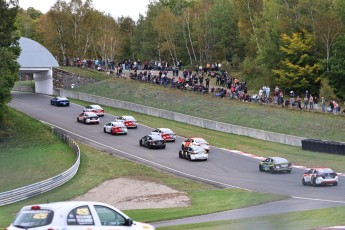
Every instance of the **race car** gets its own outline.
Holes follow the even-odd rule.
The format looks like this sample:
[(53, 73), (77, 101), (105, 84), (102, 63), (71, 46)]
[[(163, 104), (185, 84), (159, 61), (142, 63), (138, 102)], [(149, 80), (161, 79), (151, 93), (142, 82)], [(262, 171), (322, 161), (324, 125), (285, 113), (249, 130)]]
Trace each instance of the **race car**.
[(97, 105), (90, 105), (86, 107), (83, 110), (83, 112), (92, 112), (98, 115), (99, 116), (104, 116), (104, 110), (101, 106)]
[(151, 149), (152, 148), (159, 148), (164, 149), (166, 147), (166, 143), (164, 139), (159, 135), (146, 135), (139, 140), (139, 144), (140, 146), (144, 146)]
[(189, 146), (199, 146), (205, 149), (205, 151), (209, 152), (210, 148), (210, 146), (208, 142), (202, 138), (194, 137), (196, 138), (189, 138), (186, 140), (182, 142), (182, 149), (184, 149)]
[(208, 154), (205, 150), (205, 149), (199, 146), (188, 146), (190, 147), (186, 147), (186, 148), (179, 151), (179, 158), (183, 158), (187, 159), (191, 161), (198, 160), (202, 160), (207, 161), (208, 159)]
[(159, 128), (155, 129), (150, 133), (154, 135), (159, 135), (167, 142), (174, 142), (176, 139), (176, 135), (171, 129), (167, 128)]
[(310, 185), (314, 186), (323, 185), (332, 185), (337, 186), (338, 184), (338, 175), (332, 169), (328, 168), (312, 168), (310, 169), (304, 173), (302, 180), (302, 184), (305, 185)]
[(70, 102), (69, 101), (66, 97), (54, 97), (50, 100), (50, 104), (52, 105), (59, 106), (69, 106)]
[(272, 173), (284, 172), (291, 173), (292, 169), (292, 165), (287, 159), (280, 157), (269, 157), (262, 161), (259, 165), (259, 171), (266, 171)]
[(121, 116), (119, 117), (118, 117), (114, 120), (118, 121), (123, 122), (127, 128), (137, 128), (137, 120), (132, 116)]
[(105, 133), (109, 133), (113, 135), (119, 134), (123, 134), (126, 135), (127, 133), (127, 128), (122, 122), (118, 122), (114, 121), (116, 122), (110, 122), (105, 125), (103, 129)]
[(98, 115), (92, 112), (84, 112), (78, 115), (80, 116), (77, 117), (77, 121), (80, 122), (82, 122), (86, 124), (99, 124), (100, 119), (99, 119)]

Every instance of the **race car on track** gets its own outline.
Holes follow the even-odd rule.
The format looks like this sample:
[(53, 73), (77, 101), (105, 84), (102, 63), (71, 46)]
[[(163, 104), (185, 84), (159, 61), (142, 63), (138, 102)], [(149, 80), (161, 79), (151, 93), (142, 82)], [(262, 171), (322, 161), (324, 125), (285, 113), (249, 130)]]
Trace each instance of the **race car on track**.
[(60, 106), (69, 106), (70, 102), (66, 97), (53, 97), (52, 99), (51, 97), (50, 103), (51, 105)]
[(191, 161), (198, 160), (205, 160), (205, 162), (208, 158), (208, 154), (205, 150), (205, 149), (199, 146), (191, 146), (184, 148), (185, 149), (179, 151), (179, 158), (183, 158), (187, 159)]
[(57, 202), (31, 205), (25, 206), (20, 210), (11, 224), (5, 229), (10, 230), (19, 230), (30, 229), (34, 230), (51, 229), (67, 229), (71, 230), (84, 229), (88, 229), (107, 230), (112, 229), (141, 230), (153, 230), (156, 228), (149, 224), (137, 222), (128, 217), (127, 215), (114, 207), (104, 203), (88, 201), (67, 201), (63, 202)]
[(291, 173), (292, 169), (292, 165), (287, 159), (280, 157), (269, 157), (262, 161), (259, 165), (259, 169), (262, 173), (262, 171), (266, 171), (272, 173), (284, 172)]
[(123, 134), (126, 135), (127, 133), (127, 128), (122, 122), (118, 122), (114, 121), (116, 122), (110, 122), (105, 125), (103, 129), (105, 133), (109, 133), (113, 135), (119, 134)]
[(127, 128), (137, 128), (137, 120), (132, 116), (122, 116), (118, 117), (114, 120), (119, 121), (120, 121), (124, 123)]
[(140, 146), (144, 146), (151, 149), (152, 148), (159, 148), (164, 149), (166, 147), (166, 143), (164, 139), (159, 135), (146, 135), (139, 140), (139, 144)]
[(77, 121), (80, 122), (82, 122), (86, 124), (99, 124), (100, 119), (99, 119), (98, 115), (92, 112), (84, 112), (78, 115), (80, 116), (77, 117)]
[(104, 116), (104, 110), (101, 106), (97, 105), (90, 105), (86, 107), (83, 110), (83, 112), (92, 112), (98, 115), (99, 116)]
[(199, 146), (203, 148), (208, 152), (209, 152), (210, 148), (210, 146), (208, 142), (202, 138), (194, 137), (196, 138), (189, 138), (186, 140), (182, 142), (182, 149), (184, 149), (189, 146)]
[(314, 186), (323, 185), (332, 185), (337, 186), (338, 184), (338, 176), (336, 172), (329, 168), (311, 168), (311, 169), (305, 172), (302, 179), (302, 184), (305, 185), (310, 185)]
[(176, 135), (171, 129), (167, 128), (159, 128), (155, 129), (150, 133), (154, 135), (159, 135), (167, 142), (174, 142), (176, 139)]

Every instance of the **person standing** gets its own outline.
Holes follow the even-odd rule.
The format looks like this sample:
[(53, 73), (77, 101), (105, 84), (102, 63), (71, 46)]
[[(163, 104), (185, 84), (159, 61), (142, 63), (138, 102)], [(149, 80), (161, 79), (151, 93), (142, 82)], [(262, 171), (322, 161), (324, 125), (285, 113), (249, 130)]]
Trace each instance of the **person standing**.
[(309, 110), (314, 110), (314, 99), (312, 95), (310, 93), (309, 100)]
[(319, 103), (317, 96), (315, 96), (314, 99), (314, 106), (315, 110), (318, 110), (318, 101)]
[(322, 112), (325, 112), (326, 110), (326, 102), (324, 98), (323, 96), (321, 100)]

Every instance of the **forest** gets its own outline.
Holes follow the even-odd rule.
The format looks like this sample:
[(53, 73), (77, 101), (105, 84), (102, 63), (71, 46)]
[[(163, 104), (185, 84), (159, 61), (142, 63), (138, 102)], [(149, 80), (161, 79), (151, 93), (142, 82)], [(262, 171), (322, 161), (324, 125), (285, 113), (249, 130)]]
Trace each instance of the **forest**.
[(117, 63), (122, 60), (164, 61), (173, 66), (182, 61), (184, 68), (192, 69), (196, 66), (218, 63), (231, 74), (247, 81), (256, 86), (269, 85), (273, 88), (276, 84), (286, 92), (293, 91), (301, 95), (307, 90), (316, 95), (332, 96), (343, 101), (345, 97), (345, 28), (345, 0), (152, 0), (147, 7), (146, 15), (141, 15), (137, 21), (129, 17), (114, 18), (107, 14), (94, 9), (92, 0), (57, 0), (50, 10), (44, 14), (33, 8), (19, 9), (15, 23), (18, 30), (18, 35), (30, 38), (39, 42), (49, 49), (61, 64), (67, 58), (113, 60)]

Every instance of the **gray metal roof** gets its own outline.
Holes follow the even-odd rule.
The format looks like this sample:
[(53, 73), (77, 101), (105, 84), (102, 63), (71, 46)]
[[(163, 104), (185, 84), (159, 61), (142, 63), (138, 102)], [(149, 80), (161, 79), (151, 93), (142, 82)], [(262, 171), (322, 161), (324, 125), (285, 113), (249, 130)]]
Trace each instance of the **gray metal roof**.
[(57, 61), (54, 57), (50, 52), (50, 51), (43, 46), (37, 42), (28, 38), (22, 37), (19, 40), (19, 44), (22, 50), (20, 55), (17, 60), (21, 67), (22, 68), (45, 68), (58, 67), (59, 65)]

